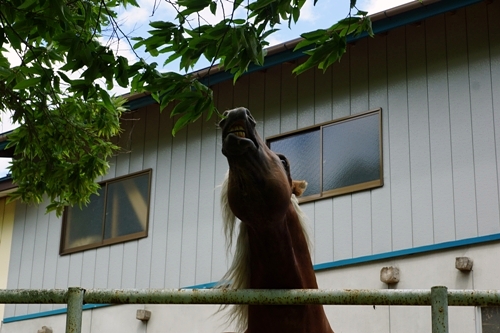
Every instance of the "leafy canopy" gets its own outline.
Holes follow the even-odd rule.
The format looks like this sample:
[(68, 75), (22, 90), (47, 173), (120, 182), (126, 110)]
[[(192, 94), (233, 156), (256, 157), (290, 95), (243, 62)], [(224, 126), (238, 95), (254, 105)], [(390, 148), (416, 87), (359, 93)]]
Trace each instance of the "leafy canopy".
[[(154, 57), (166, 53), (166, 64), (178, 60), (181, 70), (190, 71), (202, 56), (232, 74), (235, 82), (252, 64), (264, 65), (266, 38), (275, 31), (275, 26), (283, 21), (290, 25), (298, 21), (305, 0), (260, 0), (247, 2), (219, 0), (165, 0), (177, 12), (175, 19), (170, 21), (153, 21), (147, 36), (130, 38), (124, 34), (117, 20), (117, 8), (130, 6), (138, 7), (136, 0), (0, 0), (0, 111), (13, 111), (13, 121), (20, 126), (8, 136), (9, 146), (15, 148), (15, 157), (10, 168), (13, 180), (19, 186), (13, 196), (29, 203), (41, 203), (45, 194), (51, 200), (47, 210), (56, 210), (59, 215), (66, 205), (89, 203), (89, 196), (97, 191), (96, 179), (106, 173), (109, 166), (107, 160), (119, 150), (111, 141), (120, 133), (120, 116), (125, 110), (125, 100), (110, 96), (109, 92), (116, 84), (133, 92), (150, 92), (162, 110), (172, 103), (176, 103), (170, 115), (177, 117), (172, 134), (204, 115), (211, 117), (216, 111), (211, 90), (193, 77), (173, 72), (159, 73), (156, 63), (148, 63), (143, 60), (131, 63), (103, 42), (103, 36), (108, 32), (114, 39), (127, 41), (134, 49), (143, 48)], [(314, 66), (324, 70), (345, 53), (347, 35), (365, 33), (372, 34), (370, 22), (365, 12), (358, 11), (330, 27), (303, 34), (304, 39), (295, 49), (305, 49), (309, 57), (307, 61), (293, 70), (298, 74)], [(214, 24), (208, 23), (202, 16), (208, 10), (212, 15), (221, 14), (223, 18)], [(356, 8), (356, 0), (350, 0), (351, 11)]]

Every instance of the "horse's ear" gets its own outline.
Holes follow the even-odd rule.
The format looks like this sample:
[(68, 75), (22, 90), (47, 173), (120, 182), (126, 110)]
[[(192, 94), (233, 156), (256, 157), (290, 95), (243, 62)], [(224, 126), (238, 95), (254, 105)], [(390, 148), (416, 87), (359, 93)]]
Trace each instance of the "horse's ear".
[(306, 189), (308, 184), (307, 183), (305, 180), (299, 180), (301, 181), (296, 180), (292, 180), (292, 193), (296, 195), (298, 197), (302, 195)]

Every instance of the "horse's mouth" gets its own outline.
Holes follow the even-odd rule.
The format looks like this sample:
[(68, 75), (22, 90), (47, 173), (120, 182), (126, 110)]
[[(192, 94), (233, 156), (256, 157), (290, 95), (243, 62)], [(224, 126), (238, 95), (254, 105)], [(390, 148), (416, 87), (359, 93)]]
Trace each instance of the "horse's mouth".
[(245, 129), (243, 126), (239, 125), (235, 125), (231, 127), (227, 134), (227, 135), (231, 134), (235, 134), (237, 136), (241, 138), (246, 138), (246, 134)]
[(253, 140), (251, 135), (248, 134), (244, 124), (237, 123), (230, 126), (228, 131), (225, 134), (223, 138), (223, 152), (226, 156), (229, 155), (240, 155), (250, 150), (258, 150), (258, 144)]

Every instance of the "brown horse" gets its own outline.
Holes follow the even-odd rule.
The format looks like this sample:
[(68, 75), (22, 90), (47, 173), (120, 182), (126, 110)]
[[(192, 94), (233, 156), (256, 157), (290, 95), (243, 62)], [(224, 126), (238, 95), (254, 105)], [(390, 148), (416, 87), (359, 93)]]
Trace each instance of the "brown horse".
[[(306, 181), (295, 181), (291, 179), (288, 161), (283, 155), (276, 154), (269, 149), (255, 131), (256, 122), (246, 108), (237, 108), (225, 112), (223, 120), (219, 123), (223, 139), (222, 152), (227, 158), (229, 166), (227, 177), (223, 184), (221, 201), (226, 235), (229, 249), (237, 217), (241, 222), (233, 263), (222, 281), (230, 281), (232, 289), (318, 289), (317, 282), (313, 269), (309, 249), (308, 238), (304, 228), (304, 217), (298, 205), (296, 197), (304, 192)], [(238, 330), (250, 333), (333, 333), (321, 305), (273, 306), (250, 305), (233, 307), (230, 319), (237, 320)]]

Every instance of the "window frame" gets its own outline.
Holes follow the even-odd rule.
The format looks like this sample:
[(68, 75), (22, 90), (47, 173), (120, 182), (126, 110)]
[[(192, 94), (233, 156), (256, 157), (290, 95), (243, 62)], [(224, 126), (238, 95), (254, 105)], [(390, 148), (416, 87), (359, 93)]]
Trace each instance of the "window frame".
[[(319, 134), (320, 156), (318, 163), (319, 163), (320, 175), (319, 184), (321, 189), (320, 193), (298, 198), (300, 203), (309, 202), (342, 195), (381, 187), (384, 185), (383, 156), (383, 148), (382, 113), (382, 108), (376, 108), (363, 112), (339, 118), (287, 132), (267, 137), (266, 142), (267, 146), (270, 147), (273, 140), (280, 139), (313, 130), (319, 129)], [(328, 126), (369, 116), (374, 114), (378, 114), (379, 129), (379, 179), (325, 191), (323, 191), (323, 163), (320, 162), (323, 160), (323, 129)]]
[(130, 234), (104, 239), (106, 221), (105, 219), (106, 211), (105, 207), (103, 210), (101, 239), (100, 243), (95, 243), (74, 247), (67, 249), (64, 248), (68, 222), (69, 206), (64, 209), (62, 220), (59, 255), (64, 255), (102, 247), (147, 237), (149, 229), (149, 219), (151, 199), (152, 172), (152, 168), (147, 169), (99, 182), (98, 183), (101, 187), (106, 186), (103, 196), (103, 204), (106, 208), (108, 198), (107, 195), (107, 185), (133, 178), (139, 176), (148, 175), (148, 194), (146, 218), (146, 223), (144, 231), (137, 232)]

